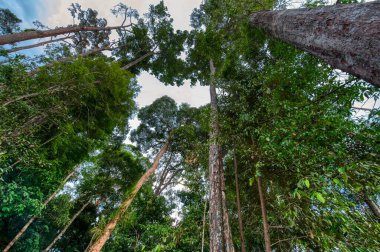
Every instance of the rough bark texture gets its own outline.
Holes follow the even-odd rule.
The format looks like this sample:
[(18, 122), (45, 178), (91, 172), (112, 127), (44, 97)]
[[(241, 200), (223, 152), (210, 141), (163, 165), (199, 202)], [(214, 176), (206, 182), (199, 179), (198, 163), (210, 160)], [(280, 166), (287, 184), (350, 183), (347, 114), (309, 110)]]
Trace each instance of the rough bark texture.
[(156, 156), (152, 165), (139, 180), (127, 198), (122, 204), (119, 208), (117, 214), (108, 222), (101, 235), (97, 239), (90, 247), (88, 250), (90, 252), (100, 252), (103, 247), (111, 235), (116, 226), (127, 210), (135, 197), (141, 188), (149, 178), (153, 174), (157, 168), (159, 164), (159, 162), (162, 157), (167, 151), (169, 146), (169, 142), (167, 142), (161, 149)]
[(129, 27), (130, 25), (126, 26), (122, 26), (104, 27), (93, 27), (77, 26), (63, 27), (49, 30), (41, 31), (32, 31), (10, 34), (8, 34), (0, 36), (0, 45), (9, 44), (28, 40), (40, 38), (52, 37), (65, 34), (78, 32), (83, 31), (107, 31), (122, 28)]
[(265, 249), (266, 252), (271, 252), (271, 244), (269, 232), (269, 226), (267, 218), (267, 212), (266, 208), (265, 199), (262, 189), (262, 181), (260, 175), (258, 178), (258, 188), (260, 201), (262, 216), (264, 233)]
[(74, 215), (62, 230), (48, 246), (44, 251), (44, 252), (48, 252), (54, 245), (64, 234), (70, 226), (75, 220), (82, 212), (90, 203), (90, 201), (87, 202), (87, 203), (83, 205), (81, 209)]
[[(34, 216), (30, 219), (16, 235), (11, 242), (9, 242), (7, 246), (3, 249), (3, 252), (6, 252), (10, 250), (10, 249), (24, 233), (27, 229), (37, 218), (36, 214), (35, 216)], [(75, 167), (72, 172), (68, 174), (62, 182), (61, 184), (55, 192), (49, 196), (49, 198), (45, 200), (45, 201), (43, 204), (43, 208), (44, 208), (48, 205), (50, 201), (54, 199), (61, 189), (62, 186), (66, 184), (66, 183), (76, 172), (79, 169), (80, 165), (75, 166)]]
[(341, 5), (336, 5), (318, 8), (275, 11), (266, 11), (255, 13), (251, 16), (251, 24), (262, 28), (273, 37), (280, 39), (300, 49), (308, 52), (322, 59), (333, 67), (354, 75), (376, 86), (380, 87), (380, 1), (359, 4)]
[(66, 37), (55, 39), (53, 39), (49, 40), (34, 44), (31, 45), (18, 47), (7, 50), (6, 51), (7, 53), (11, 53), (19, 51), (33, 48), (41, 46), (52, 43), (62, 41), (64, 40), (73, 38), (73, 36), (69, 36), (71, 37)]
[(246, 252), (245, 242), (243, 224), (242, 215), (241, 211), (240, 196), (239, 184), (238, 175), (238, 169), (237, 158), (235, 152), (234, 153), (234, 164), (235, 182), (236, 194), (237, 208), (238, 214), (239, 230), (240, 234), (241, 250), (242, 252)]
[(224, 189), (224, 176), (220, 145), (218, 144), (219, 130), (217, 98), (216, 88), (214, 82), (215, 68), (212, 60), (210, 60), (210, 67), (211, 75), (210, 88), (211, 110), (211, 119), (210, 126), (211, 130), (210, 135), (209, 162), (209, 166), (210, 206), (209, 210), (210, 242), (210, 252), (222, 252), (224, 251), (229, 252), (234, 251), (232, 240), (231, 232), (228, 220), (228, 213), (226, 205)]

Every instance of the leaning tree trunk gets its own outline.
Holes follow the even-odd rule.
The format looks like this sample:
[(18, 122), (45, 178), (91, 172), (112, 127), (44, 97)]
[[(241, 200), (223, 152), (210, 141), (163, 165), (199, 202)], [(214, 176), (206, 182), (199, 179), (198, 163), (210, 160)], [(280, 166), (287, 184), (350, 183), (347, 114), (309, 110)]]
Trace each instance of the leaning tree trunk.
[(370, 199), (366, 193), (365, 192), (361, 192), (360, 195), (371, 211), (378, 221), (380, 222), (380, 209), (376, 203)]
[(210, 206), (209, 210), (210, 242), (210, 252), (222, 252), (224, 251), (229, 252), (234, 251), (228, 219), (228, 215), (225, 203), (225, 196), (223, 191), (224, 183), (223, 166), (221, 160), (220, 145), (218, 144), (219, 130), (217, 99), (216, 89), (214, 79), (216, 69), (215, 68), (212, 60), (210, 60), (210, 67), (211, 75), (210, 88), (211, 108), (210, 137), (209, 160), (209, 174)]
[(90, 247), (88, 250), (90, 252), (100, 252), (103, 247), (111, 235), (116, 226), (123, 216), (129, 207), (135, 197), (141, 188), (158, 167), (160, 159), (161, 159), (168, 149), (169, 145), (169, 141), (167, 141), (156, 156), (152, 165), (139, 180), (127, 198), (122, 204), (119, 208), (116, 214), (107, 224), (102, 233)]
[[(11, 242), (9, 242), (2, 252), (6, 252), (10, 250), (10, 249), (24, 233), (27, 229), (37, 218), (37, 217), (35, 214), (23, 227), (16, 235)], [(75, 174), (78, 169), (79, 169), (80, 165), (77, 165), (65, 178), (60, 185), (56, 191), (52, 194), (50, 196), (43, 204), (43, 208), (45, 208), (55, 197), (59, 192), (60, 191), (62, 186)]]
[(45, 250), (42, 251), (47, 252), (54, 246), (54, 244), (60, 239), (61, 239), (64, 234), (71, 225), (75, 220), (83, 211), (90, 203), (92, 201), (88, 201), (88, 202), (84, 204), (80, 210), (76, 212), (76, 213), (70, 220), (62, 230), (54, 239), (48, 246)]
[(70, 37), (66, 37), (55, 39), (53, 39), (49, 40), (34, 44), (25, 46), (17, 47), (4, 51), (7, 53), (11, 53), (23, 50), (39, 47), (44, 45), (61, 41), (65, 41), (64, 40), (73, 38), (73, 36), (68, 36)]
[(362, 4), (336, 5), (309, 9), (300, 9), (277, 11), (266, 11), (254, 13), (251, 17), (251, 24), (262, 28), (272, 36), (291, 44), (300, 49), (308, 52), (322, 59), (332, 66), (346, 72), (358, 77), (380, 88), (380, 1), (376, 1)]
[(12, 34), (8, 34), (0, 36), (0, 45), (9, 44), (28, 40), (41, 38), (52, 37), (56, 36), (70, 33), (74, 33), (84, 31), (109, 31), (111, 30), (123, 28), (131, 26), (132, 25), (128, 25), (126, 26), (101, 27), (78, 26), (63, 27), (49, 30), (39, 31), (32, 31), (16, 33)]
[(262, 189), (262, 181), (260, 175), (258, 178), (258, 189), (260, 201), (262, 215), (264, 234), (265, 248), (265, 252), (271, 252), (271, 244), (269, 232), (269, 226), (267, 216), (267, 212), (266, 208), (265, 199)]
[(241, 209), (240, 198), (239, 182), (238, 177), (238, 167), (236, 154), (234, 149), (233, 159), (234, 157), (234, 165), (235, 181), (237, 208), (238, 214), (239, 230), (240, 234), (241, 250), (242, 252), (246, 252), (245, 241), (244, 235), (243, 224)]

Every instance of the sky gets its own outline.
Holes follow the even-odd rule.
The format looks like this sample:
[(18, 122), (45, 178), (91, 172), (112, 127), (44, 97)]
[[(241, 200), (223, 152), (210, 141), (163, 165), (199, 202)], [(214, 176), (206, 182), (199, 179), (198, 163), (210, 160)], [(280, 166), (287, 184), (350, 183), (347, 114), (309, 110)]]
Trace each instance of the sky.
[[(120, 25), (122, 21), (122, 17), (117, 18), (111, 14), (111, 8), (121, 2), (139, 11), (140, 15), (147, 12), (150, 4), (157, 4), (160, 0), (79, 0), (0, 0), (0, 8), (8, 8), (23, 20), (22, 28), (29, 28), (33, 26), (33, 21), (37, 20), (51, 28), (74, 24), (68, 8), (72, 2), (79, 3), (83, 9), (92, 8), (98, 11), (100, 17), (106, 18), (110, 26)], [(158, 81), (155, 77), (146, 73), (142, 73), (138, 78), (138, 83), (142, 86), (141, 91), (137, 99), (137, 104), (141, 107), (151, 104), (156, 99), (164, 95), (168, 95), (179, 103), (185, 102), (197, 107), (209, 103), (209, 92), (207, 87), (196, 86), (191, 88), (189, 82), (186, 82), (184, 86), (180, 87), (165, 86)], [(175, 29), (190, 30), (190, 17), (192, 10), (200, 5), (201, 0), (164, 0), (165, 3), (174, 20), (173, 24)], [(138, 124), (138, 120), (132, 120), (132, 128)]]

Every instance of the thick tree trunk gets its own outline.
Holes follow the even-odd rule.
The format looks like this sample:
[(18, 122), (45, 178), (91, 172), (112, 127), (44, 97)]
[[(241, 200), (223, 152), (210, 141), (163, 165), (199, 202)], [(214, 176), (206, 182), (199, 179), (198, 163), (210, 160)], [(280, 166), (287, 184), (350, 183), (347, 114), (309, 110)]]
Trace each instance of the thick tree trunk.
[(242, 252), (246, 252), (245, 242), (243, 224), (242, 215), (241, 211), (240, 196), (239, 184), (238, 175), (238, 168), (237, 159), (235, 151), (234, 152), (234, 164), (235, 182), (236, 194), (237, 208), (238, 214), (239, 230), (240, 234), (241, 250)]
[(127, 210), (131, 204), (133, 200), (141, 188), (149, 178), (153, 174), (157, 168), (159, 164), (159, 162), (162, 157), (167, 151), (169, 146), (169, 142), (165, 142), (167, 143), (164, 145), (156, 156), (152, 165), (139, 180), (127, 198), (122, 204), (119, 208), (117, 213), (107, 224), (102, 233), (90, 247), (88, 250), (90, 252), (100, 252), (103, 247), (111, 235), (116, 226)]
[[(27, 229), (37, 218), (36, 214), (35, 216), (34, 216), (30, 219), (16, 235), (11, 242), (9, 242), (7, 246), (4, 248), (3, 252), (6, 252), (10, 250), (10, 249), (24, 233)], [(66, 183), (76, 172), (79, 169), (80, 165), (77, 165), (73, 170), (73, 171), (68, 174), (62, 182), (61, 184), (55, 192), (49, 196), (49, 197), (43, 204), (43, 208), (45, 208), (55, 197), (59, 192), (60, 191), (62, 186), (66, 184)]]
[(62, 230), (54, 239), (48, 246), (45, 250), (42, 251), (47, 252), (54, 246), (54, 244), (60, 239), (61, 239), (64, 234), (71, 225), (75, 220), (83, 211), (90, 203), (92, 201), (88, 201), (87, 203), (83, 205), (81, 209), (74, 215)]
[(49, 30), (39, 31), (32, 31), (10, 34), (8, 34), (0, 36), (0, 45), (9, 44), (28, 40), (40, 38), (52, 37), (56, 36), (70, 33), (74, 33), (84, 31), (107, 31), (131, 26), (132, 25), (128, 25), (126, 26), (101, 27), (93, 27), (77, 26), (63, 27)]
[(266, 252), (271, 252), (271, 244), (269, 232), (269, 226), (267, 218), (267, 212), (266, 208), (265, 199), (264, 195), (262, 191), (262, 181), (260, 175), (258, 178), (258, 188), (260, 201), (262, 216), (264, 233), (265, 249)]
[(212, 60), (210, 60), (210, 67), (211, 75), (210, 88), (211, 110), (211, 119), (210, 126), (211, 130), (210, 135), (209, 162), (209, 166), (210, 206), (209, 210), (210, 240), (210, 252), (222, 252), (224, 251), (229, 252), (234, 251), (234, 246), (233, 248), (231, 233), (228, 221), (228, 214), (225, 200), (224, 187), (224, 177), (223, 166), (221, 158), (221, 146), (218, 144), (219, 130), (217, 98), (216, 88), (214, 82), (215, 68)]
[(7, 50), (5, 51), (8, 53), (12, 53), (23, 50), (39, 47), (44, 45), (56, 42), (62, 41), (64, 40), (73, 38), (73, 36), (68, 36), (70, 37), (66, 37), (55, 39), (53, 39), (49, 40), (34, 44), (31, 45), (18, 47)]
[(301, 9), (277, 11), (266, 11), (254, 13), (251, 17), (251, 24), (262, 28), (272, 36), (293, 45), (298, 48), (308, 52), (324, 60), (333, 67), (354, 75), (376, 86), (380, 87), (380, 1), (359, 4), (339, 5), (308, 9)]
[(126, 65), (121, 68), (125, 70), (126, 70), (135, 65), (141, 62), (147, 58), (155, 54), (153, 53), (155, 52), (149, 52), (140, 57), (134, 60)]

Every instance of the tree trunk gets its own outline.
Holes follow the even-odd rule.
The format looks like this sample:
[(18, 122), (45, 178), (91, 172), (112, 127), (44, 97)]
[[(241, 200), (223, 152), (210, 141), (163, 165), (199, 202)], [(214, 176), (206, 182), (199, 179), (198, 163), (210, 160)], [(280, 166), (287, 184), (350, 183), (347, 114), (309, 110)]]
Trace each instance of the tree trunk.
[(126, 70), (135, 65), (141, 62), (145, 59), (155, 54), (153, 53), (155, 52), (149, 52), (140, 57), (134, 60), (121, 68), (124, 70)]
[(125, 26), (102, 27), (71, 26), (69, 27), (63, 27), (49, 30), (39, 31), (32, 31), (16, 33), (12, 34), (8, 34), (0, 36), (0, 45), (9, 44), (28, 40), (41, 38), (52, 37), (56, 36), (70, 33), (74, 33), (82, 31), (107, 31), (131, 26), (132, 25), (129, 25)]
[(81, 209), (76, 213), (62, 230), (49, 245), (45, 250), (42, 251), (47, 252), (54, 246), (54, 245), (64, 234), (70, 226), (81, 213), (90, 203), (92, 201), (88, 201), (87, 203), (83, 205)]
[(103, 247), (111, 235), (116, 226), (127, 210), (135, 197), (141, 188), (158, 167), (160, 159), (161, 159), (168, 149), (169, 145), (169, 141), (168, 140), (161, 149), (155, 158), (153, 164), (145, 173), (139, 180), (129, 195), (119, 208), (116, 214), (107, 224), (102, 233), (90, 247), (88, 250), (90, 252), (100, 252)]
[(34, 44), (31, 45), (18, 47), (7, 50), (6, 49), (6, 53), (13, 53), (19, 51), (33, 48), (41, 46), (52, 43), (61, 41), (72, 38), (74, 37), (72, 36), (68, 37), (66, 37), (55, 39), (49, 40)]
[[(27, 229), (37, 218), (37, 217), (35, 214), (23, 227), (16, 235), (11, 242), (9, 242), (7, 246), (4, 248), (3, 252), (7, 252), (24, 233)], [(62, 186), (66, 184), (66, 183), (76, 172), (79, 169), (80, 165), (77, 165), (73, 170), (73, 171), (68, 174), (63, 181), (56, 191), (52, 194), (50, 196), (43, 204), (43, 208), (44, 208), (48, 205), (50, 201), (54, 199), (54, 197), (58, 194), (61, 189)]]
[(366, 193), (361, 193), (362, 195), (362, 197), (364, 201), (367, 205), (371, 211), (380, 223), (380, 210), (376, 203), (369, 198)]
[(269, 231), (269, 226), (267, 218), (267, 212), (266, 208), (265, 199), (262, 190), (262, 181), (260, 175), (258, 178), (258, 188), (260, 201), (262, 216), (264, 233), (265, 247), (265, 251), (267, 252), (271, 252), (271, 245)]
[(209, 166), (210, 206), (209, 210), (210, 236), (210, 252), (229, 252), (234, 251), (230, 229), (228, 221), (228, 214), (225, 201), (224, 186), (224, 177), (223, 166), (221, 158), (221, 148), (219, 144), (218, 145), (219, 130), (217, 96), (215, 84), (214, 85), (215, 68), (212, 60), (210, 60), (210, 67), (211, 75), (210, 88), (211, 110), (211, 119), (210, 126), (211, 130), (210, 135), (209, 162)]
[(261, 27), (272, 36), (293, 45), (318, 57), (334, 67), (358, 77), (380, 88), (380, 1), (375, 1), (361, 4), (337, 5), (308, 9), (300, 9), (277, 11), (266, 11), (254, 13), (251, 17), (251, 25)]
[(238, 217), (239, 227), (241, 246), (241, 250), (242, 252), (246, 252), (245, 241), (244, 235), (243, 224), (241, 209), (240, 198), (240, 194), (238, 176), (238, 167), (236, 155), (235, 150), (234, 153), (234, 168), (235, 178), (236, 196), (237, 205)]

